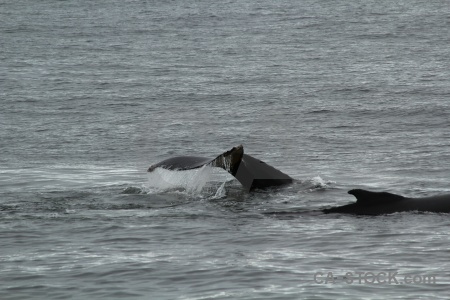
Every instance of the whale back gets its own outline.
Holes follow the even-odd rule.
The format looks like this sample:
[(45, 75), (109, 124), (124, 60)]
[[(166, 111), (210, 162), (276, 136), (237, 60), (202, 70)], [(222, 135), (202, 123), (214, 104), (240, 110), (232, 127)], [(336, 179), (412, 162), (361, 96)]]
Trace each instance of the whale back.
[(401, 201), (406, 199), (404, 196), (398, 195), (386, 192), (373, 192), (361, 189), (353, 189), (347, 193), (355, 196), (357, 200), (357, 204), (367, 206), (384, 204), (396, 202)]

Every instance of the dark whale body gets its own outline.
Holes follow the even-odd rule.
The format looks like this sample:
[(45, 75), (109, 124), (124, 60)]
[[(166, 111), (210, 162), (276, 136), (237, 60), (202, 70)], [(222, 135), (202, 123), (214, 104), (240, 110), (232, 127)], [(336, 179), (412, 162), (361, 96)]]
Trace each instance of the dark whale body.
[(378, 215), (389, 214), (399, 212), (415, 211), (422, 212), (450, 213), (450, 194), (418, 198), (409, 198), (386, 192), (373, 192), (361, 189), (353, 189), (348, 192), (356, 197), (356, 203), (349, 204), (322, 210), (325, 213), (341, 213), (359, 215)]
[(293, 178), (258, 159), (244, 153), (243, 145), (240, 145), (214, 158), (210, 158), (191, 156), (182, 156), (170, 158), (153, 165), (149, 167), (148, 172), (152, 172), (157, 168), (162, 168), (170, 170), (189, 170), (199, 168), (206, 165), (223, 168), (236, 178), (248, 191), (255, 189), (261, 189), (288, 184), (293, 182)]

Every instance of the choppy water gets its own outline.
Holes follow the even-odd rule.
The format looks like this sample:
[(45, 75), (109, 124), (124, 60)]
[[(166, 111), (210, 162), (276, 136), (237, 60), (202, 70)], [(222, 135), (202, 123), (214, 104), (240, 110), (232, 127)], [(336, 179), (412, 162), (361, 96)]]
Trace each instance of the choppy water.
[[(449, 217), (445, 214), (401, 213), (377, 217), (361, 217), (321, 214), (318, 209), (354, 201), (346, 191), (356, 187), (380, 191), (384, 190), (412, 197), (449, 192), (450, 130), (450, 13), (448, 1), (224, 1), (44, 1), (0, 1), (0, 299), (130, 299), (363, 299), (449, 299)], [(247, 153), (263, 160), (299, 180), (293, 186), (248, 194), (226, 173), (206, 168), (191, 172), (146, 174), (147, 166), (171, 156), (187, 154), (212, 157), (241, 143)], [(398, 284), (346, 283), (343, 277), (348, 272), (398, 272)], [(416, 283), (430, 274), (436, 277), (436, 284)], [(405, 275), (416, 276), (416, 282), (401, 284)]]

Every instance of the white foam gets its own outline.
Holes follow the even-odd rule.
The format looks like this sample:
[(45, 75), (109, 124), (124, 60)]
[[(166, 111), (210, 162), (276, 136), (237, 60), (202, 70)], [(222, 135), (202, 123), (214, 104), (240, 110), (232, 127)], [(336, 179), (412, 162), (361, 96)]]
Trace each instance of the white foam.
[(324, 189), (330, 187), (330, 185), (337, 183), (333, 181), (327, 181), (323, 179), (319, 176), (318, 176), (311, 178), (309, 181), (312, 185), (314, 189)]
[(197, 169), (180, 171), (166, 170), (167, 169), (158, 168), (148, 174), (148, 182), (144, 187), (151, 190), (162, 191), (181, 188), (185, 190), (189, 193), (196, 194), (200, 193), (206, 184), (210, 179), (214, 169), (208, 166), (204, 166)]
[(213, 199), (220, 199), (226, 196), (226, 192), (225, 187), (226, 181), (224, 181), (217, 190), (215, 194), (212, 198)]

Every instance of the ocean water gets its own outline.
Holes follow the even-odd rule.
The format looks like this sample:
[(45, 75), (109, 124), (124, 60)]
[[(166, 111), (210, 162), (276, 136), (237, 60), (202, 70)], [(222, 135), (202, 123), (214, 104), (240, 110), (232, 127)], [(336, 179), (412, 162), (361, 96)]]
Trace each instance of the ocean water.
[[(31, 1), (0, 1), (0, 299), (448, 299), (450, 284), (449, 215), (431, 213), (402, 213), (373, 217), (321, 214), (321, 209), (355, 201), (346, 191), (353, 188), (390, 192), (412, 197), (450, 193), (450, 12), (449, 1), (310, 1), (143, 1)], [(294, 184), (286, 187), (248, 193), (226, 172), (206, 167), (194, 171), (146, 173), (148, 165), (179, 154), (213, 157), (239, 144), (249, 153), (297, 179)]]

